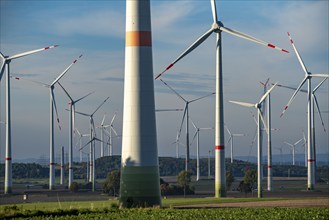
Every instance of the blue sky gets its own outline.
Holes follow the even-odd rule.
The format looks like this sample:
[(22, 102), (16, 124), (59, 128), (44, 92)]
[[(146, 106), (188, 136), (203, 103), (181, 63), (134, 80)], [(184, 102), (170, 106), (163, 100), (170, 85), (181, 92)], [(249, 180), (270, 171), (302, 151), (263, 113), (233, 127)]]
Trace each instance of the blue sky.
[[(124, 64), (125, 1), (12, 1), (0, 0), (0, 51), (6, 56), (43, 47), (57, 43), (60, 47), (16, 60), (11, 63), (11, 74), (50, 84), (79, 54), (84, 55), (61, 81), (74, 98), (78, 98), (94, 90), (94, 94), (77, 104), (76, 110), (89, 113), (93, 111), (103, 99), (110, 95), (110, 101), (103, 106), (95, 116), (96, 125), (100, 123), (105, 112), (108, 114), (107, 123), (116, 111), (117, 117), (114, 125), (117, 131), (121, 134), (122, 124), (123, 90)], [(250, 147), (256, 127), (250, 112), (256, 113), (254, 109), (248, 109), (230, 104), (229, 100), (256, 102), (260, 99), (262, 91), (259, 81), (265, 81), (268, 77), (273, 82), (279, 81), (283, 84), (297, 87), (304, 75), (287, 37), (286, 31), (290, 32), (299, 51), (309, 71), (316, 73), (328, 73), (328, 19), (328, 1), (217, 1), (218, 16), (225, 26), (251, 35), (289, 50), (289, 55), (223, 33), (223, 57), (225, 112), (225, 122), (234, 133), (244, 133), (248, 136), (235, 139), (235, 155), (249, 155)], [(209, 1), (151, 1), (152, 11), (153, 51), (154, 75), (159, 73), (212, 25), (212, 17)], [(46, 89), (24, 81), (12, 81), (12, 119), (13, 159), (18, 158), (49, 156), (49, 95)], [(215, 91), (215, 36), (213, 35), (197, 49), (178, 63), (163, 76), (164, 80), (187, 99), (193, 99)], [(283, 118), (278, 117), (294, 91), (276, 88), (272, 95), (272, 126), (281, 130), (272, 133), (274, 147), (284, 146), (284, 153), (290, 153), (288, 146), (283, 145), (283, 141), (294, 142), (302, 138), (302, 130), (306, 131), (306, 95), (300, 93)], [(157, 129), (159, 156), (175, 156), (175, 148), (171, 143), (175, 141), (176, 133), (182, 116), (182, 112), (157, 112)], [(191, 104), (190, 115), (193, 121), (200, 127), (210, 127), (214, 125), (215, 96)], [(68, 126), (67, 97), (57, 86), (55, 90), (62, 128), (61, 132), (56, 126), (55, 150), (57, 155), (62, 145), (68, 147)], [(185, 104), (157, 80), (155, 86), (156, 108), (183, 108)], [(328, 153), (328, 134), (324, 132), (316, 115), (317, 143), (317, 153)], [(200, 135), (201, 155), (205, 156), (214, 146), (214, 132), (205, 131)], [(321, 111), (328, 111), (328, 81), (317, 91)], [(76, 116), (76, 127), (84, 133), (88, 132), (88, 119)], [(1, 86), (1, 120), (4, 120), (4, 83), (2, 79)], [(4, 157), (4, 126), (1, 126), (1, 161)], [(114, 154), (120, 154), (121, 142), (119, 138), (114, 143)], [(323, 113), (325, 124), (328, 131), (328, 113)], [(256, 146), (251, 147), (251, 155), (256, 157)], [(191, 148), (191, 154), (195, 155), (195, 143)], [(321, 80), (313, 79), (313, 85), (317, 84)], [(182, 147), (179, 154), (183, 156), (185, 151)], [(190, 131), (192, 137), (195, 129), (191, 127)], [(300, 146), (296, 153), (304, 152)], [(229, 156), (229, 145), (227, 144), (227, 156)], [(183, 134), (180, 141), (185, 142)], [(273, 150), (274, 155), (280, 151)]]

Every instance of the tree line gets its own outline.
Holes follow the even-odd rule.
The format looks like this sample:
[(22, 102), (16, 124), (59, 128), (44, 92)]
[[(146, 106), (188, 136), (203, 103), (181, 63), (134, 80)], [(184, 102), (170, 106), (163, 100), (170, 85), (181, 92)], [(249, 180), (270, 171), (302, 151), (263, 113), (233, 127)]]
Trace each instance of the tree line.
[[(47, 166), (34, 163), (13, 163), (12, 170), (13, 178), (49, 178), (49, 167)], [(95, 171), (96, 179), (106, 179), (109, 172), (116, 170), (120, 170), (121, 166), (121, 156), (106, 156), (108, 157), (97, 158), (95, 165)], [(163, 157), (159, 157), (159, 166), (160, 176), (177, 176), (181, 171), (185, 170), (185, 159), (181, 158)], [(272, 167), (273, 176), (280, 177), (307, 177), (307, 168), (303, 166), (283, 165), (276, 165)], [(249, 162), (237, 160), (235, 160), (232, 164), (228, 158), (226, 161), (226, 167), (227, 171), (231, 172), (234, 177), (244, 177), (246, 171), (251, 169), (256, 171), (257, 165)], [(74, 162), (74, 179), (87, 179), (87, 168), (88, 164), (85, 162)], [(329, 181), (329, 166), (317, 166), (317, 179), (320, 180)], [(200, 161), (200, 172), (201, 176), (208, 176), (208, 159), (203, 157)], [(196, 175), (196, 159), (191, 159), (189, 165), (191, 175)], [(210, 176), (214, 176), (215, 166), (215, 162), (212, 157), (210, 160)], [(4, 177), (5, 165), (0, 163), (0, 177)], [(60, 176), (60, 166), (58, 165), (55, 170), (56, 176)], [(65, 166), (65, 176), (68, 176), (68, 163)], [(264, 165), (264, 176), (267, 176), (267, 172), (266, 165)]]

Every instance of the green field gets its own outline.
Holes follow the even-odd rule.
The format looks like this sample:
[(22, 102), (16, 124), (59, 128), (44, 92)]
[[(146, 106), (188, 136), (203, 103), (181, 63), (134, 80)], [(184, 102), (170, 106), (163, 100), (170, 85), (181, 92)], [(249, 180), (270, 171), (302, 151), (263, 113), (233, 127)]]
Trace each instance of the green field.
[(224, 208), (202, 209), (187, 209), (155, 208), (151, 209), (147, 208), (127, 209), (120, 209), (116, 207), (111, 208), (77, 209), (55, 210), (52, 211), (23, 209), (18, 207), (12, 206), (6, 208), (1, 210), (0, 215), (1, 219), (11, 218), (20, 219), (101, 219), (138, 219), (142, 220), (147, 219), (149, 220), (154, 219), (217, 219), (266, 219), (294, 219), (298, 220), (307, 219), (314, 219), (325, 220), (329, 219), (329, 208)]

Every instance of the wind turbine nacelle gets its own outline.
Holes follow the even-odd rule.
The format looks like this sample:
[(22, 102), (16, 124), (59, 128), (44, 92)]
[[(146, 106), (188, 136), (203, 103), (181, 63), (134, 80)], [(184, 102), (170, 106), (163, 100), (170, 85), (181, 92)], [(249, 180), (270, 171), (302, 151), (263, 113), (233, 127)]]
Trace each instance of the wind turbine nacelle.
[(212, 29), (213, 29), (215, 33), (217, 33), (221, 32), (220, 27), (224, 27), (223, 23), (219, 21), (217, 21), (217, 22), (212, 24)]

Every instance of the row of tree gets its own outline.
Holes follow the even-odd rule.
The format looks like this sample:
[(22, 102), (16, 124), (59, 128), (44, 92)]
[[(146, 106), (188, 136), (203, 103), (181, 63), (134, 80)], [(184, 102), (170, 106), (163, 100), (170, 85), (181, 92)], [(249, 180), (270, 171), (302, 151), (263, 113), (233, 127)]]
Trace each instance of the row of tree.
[[(49, 175), (49, 167), (33, 163), (24, 164), (26, 163), (13, 163), (13, 178), (47, 178)], [(110, 172), (121, 168), (121, 156), (112, 156), (110, 157), (104, 157), (96, 160), (95, 168), (96, 179), (105, 179)], [(185, 160), (181, 158), (161, 157), (159, 159), (159, 164), (160, 176), (177, 176), (181, 171), (185, 169)], [(273, 176), (280, 177), (307, 177), (307, 168), (303, 166), (281, 165), (273, 166)], [(243, 177), (246, 170), (256, 170), (256, 165), (245, 161), (240, 161), (236, 160), (232, 164), (227, 158), (226, 165), (227, 170), (231, 172), (234, 177)], [(87, 179), (87, 168), (88, 164), (85, 162), (80, 163), (74, 162), (74, 179)], [(323, 179), (328, 180), (329, 166), (317, 166), (317, 175), (318, 179)], [(200, 170), (201, 176), (208, 176), (208, 159), (200, 159)], [(190, 159), (190, 172), (192, 175), (196, 175), (196, 159)], [(210, 159), (210, 175), (214, 176), (215, 163), (214, 159)], [(4, 177), (4, 164), (0, 164), (0, 177)], [(56, 166), (56, 176), (60, 176), (60, 166)], [(68, 176), (68, 165), (65, 165), (65, 175)], [(265, 165), (264, 168), (264, 176), (267, 176), (267, 170)]]

